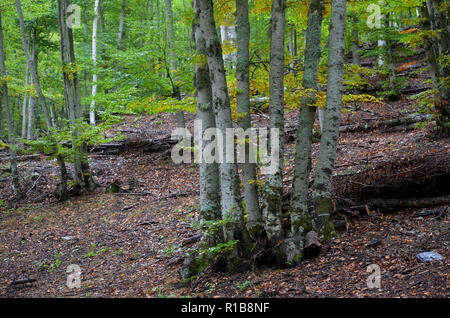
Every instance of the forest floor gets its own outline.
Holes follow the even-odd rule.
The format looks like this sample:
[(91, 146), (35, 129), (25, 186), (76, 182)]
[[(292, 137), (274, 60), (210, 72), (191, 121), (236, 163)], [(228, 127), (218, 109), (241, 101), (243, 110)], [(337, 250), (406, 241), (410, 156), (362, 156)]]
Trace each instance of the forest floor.
[[(449, 262), (450, 224), (447, 214), (448, 206), (401, 209), (388, 213), (378, 210), (347, 219), (345, 229), (338, 231), (338, 237), (325, 245), (319, 257), (304, 260), (296, 268), (284, 269), (259, 267), (241, 273), (227, 274), (208, 271), (188, 284), (182, 284), (178, 271), (183, 264), (176, 258), (196, 245), (185, 241), (199, 232), (192, 224), (198, 214), (199, 177), (197, 164), (174, 164), (170, 158), (170, 150), (150, 152), (127, 150), (117, 155), (94, 152), (90, 153), (90, 164), (96, 182), (99, 186), (95, 192), (72, 198), (65, 202), (57, 202), (54, 192), (58, 179), (57, 165), (43, 156), (19, 162), (19, 168), (28, 187), (27, 198), (19, 202), (12, 202), (13, 192), (7, 173), (8, 159), (0, 159), (0, 275), (0, 297), (449, 297)], [(424, 128), (387, 129), (377, 128), (366, 131), (340, 133), (335, 174), (341, 175), (388, 162), (398, 162), (415, 156), (426, 157), (440, 156), (449, 157), (450, 141), (434, 137), (431, 124)], [(343, 112), (342, 125), (371, 123), (400, 118), (417, 111), (416, 102), (404, 95), (400, 100), (386, 104), (364, 103), (354, 112)], [(152, 116), (129, 116), (110, 133), (122, 131), (129, 140), (153, 140), (169, 136), (176, 123), (174, 116), (163, 114)], [(285, 153), (285, 191), (289, 190), (292, 182), (295, 139), (289, 137)], [(67, 268), (72, 263), (81, 267), (81, 288), (67, 288)], [(381, 288), (369, 289), (367, 283), (370, 273), (366, 270), (370, 264), (379, 265), (381, 272)], [(425, 251), (439, 252), (445, 260), (421, 263), (415, 255)], [(286, 113), (286, 132), (297, 125), (298, 110), (291, 110)], [(408, 75), (408, 86), (421, 87), (425, 75)], [(104, 188), (118, 180), (124, 193), (106, 194)], [(267, 115), (255, 114), (252, 119), (259, 126), (267, 125)], [(313, 143), (313, 165), (317, 159), (319, 143)], [(192, 128), (194, 115), (187, 115), (187, 126)], [(29, 283), (19, 283), (19, 279), (29, 279)], [(380, 243), (371, 246), (374, 238)]]

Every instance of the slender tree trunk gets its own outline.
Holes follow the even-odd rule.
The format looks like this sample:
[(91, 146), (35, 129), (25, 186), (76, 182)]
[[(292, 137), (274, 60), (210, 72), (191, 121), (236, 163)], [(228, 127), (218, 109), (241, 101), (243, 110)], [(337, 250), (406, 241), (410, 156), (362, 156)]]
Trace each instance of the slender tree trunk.
[(355, 16), (351, 18), (353, 22), (352, 29), (352, 64), (356, 65), (360, 65), (360, 61), (359, 42), (359, 25), (358, 27), (359, 19)]
[[(22, 109), (22, 126), (21, 137), (25, 139), (27, 136), (27, 107), (28, 95), (25, 93), (24, 95)], [(25, 84), (28, 88), (29, 83), (30, 73), (30, 66), (28, 62), (27, 64), (26, 71)]]
[(442, 132), (449, 137), (450, 133), (450, 80), (450, 67), (448, 63), (441, 63), (440, 61), (449, 55), (449, 25), (448, 18), (445, 14), (445, 10), (442, 10), (443, 6), (443, 1), (439, 0), (426, 0), (431, 31), (432, 30), (436, 31), (436, 35), (431, 37), (428, 41), (429, 51), (433, 48), (434, 54), (428, 52), (428, 57), (434, 74), (434, 86), (438, 91), (440, 96), (436, 104), (436, 109), (439, 114), (437, 120), (437, 124)]
[[(86, 17), (86, 13), (84, 13), (83, 16), (83, 43), (86, 50), (88, 46), (87, 42), (88, 34), (88, 29)], [(88, 77), (86, 67), (83, 71), (83, 97), (84, 101), (86, 100), (87, 96), (87, 83)], [(87, 111), (87, 106), (86, 102), (84, 102), (82, 108), (83, 118), (86, 113)]]
[[(176, 83), (176, 74), (177, 68), (176, 64), (175, 43), (175, 34), (173, 20), (172, 0), (165, 0), (166, 19), (167, 31), (167, 39), (168, 49), (170, 68), (170, 73), (169, 75), (171, 79), (173, 91), (172, 95), (174, 98), (181, 99), (180, 90)], [(185, 128), (186, 126), (185, 124), (184, 111), (178, 111), (176, 114), (178, 128)], [(181, 135), (180, 138), (184, 138)]]
[[(298, 126), (296, 144), (295, 167), (292, 192), (290, 205), (291, 215), (291, 237), (303, 234), (303, 231), (311, 228), (308, 200), (309, 178), (311, 167), (311, 151), (313, 127), (316, 111), (316, 94), (311, 92), (310, 96), (302, 98)], [(302, 83), (303, 88), (318, 91), (317, 79), (318, 73), (318, 67), (321, 55), (321, 36), (322, 22), (324, 7), (323, 0), (311, 0), (308, 16), (308, 24), (305, 37), (306, 41), (304, 63), (304, 73)]]
[[(189, 48), (190, 52), (192, 52), (192, 45), (191, 41), (190, 28), (188, 27), (186, 27), (187, 37)], [(183, 6), (185, 15), (187, 11), (186, 12), (186, 7), (185, 0), (183, 0)]]
[[(274, 153), (279, 158), (270, 158), (274, 160), (278, 159), (278, 165), (275, 172), (266, 176), (266, 183), (263, 191), (264, 201), (262, 209), (265, 230), (268, 238), (269, 246), (274, 247), (282, 237), (281, 210), (281, 206), (283, 190), (283, 167), (284, 145), (284, 68), (285, 26), (285, 13), (286, 5), (285, 0), (273, 0), (271, 12), (271, 35), (270, 58), (270, 74), (269, 78), (270, 92), (270, 129), (278, 129), (279, 135), (278, 143), (279, 149), (271, 149), (276, 146), (270, 142), (270, 153)], [(275, 138), (271, 132), (271, 139)]]
[[(192, 24), (193, 30), (192, 29), (197, 57), (197, 62), (195, 67), (194, 84), (197, 91), (197, 118), (201, 123), (200, 138), (201, 142), (199, 151), (203, 154), (206, 145), (203, 141), (203, 137), (206, 130), (210, 128), (215, 128), (216, 124), (212, 99), (211, 81), (209, 75), (209, 70), (205, 53), (205, 41), (201, 33), (198, 17), (199, 11), (199, 0), (194, 0), (193, 3), (196, 14)], [(200, 164), (200, 217), (202, 221), (213, 221), (221, 219), (220, 208), (220, 193), (219, 168), (217, 162), (207, 163), (203, 155), (199, 158)], [(214, 235), (206, 232), (203, 239), (207, 244), (207, 246), (213, 246), (221, 241), (222, 236), (219, 233)]]
[(95, 115), (95, 99), (97, 91), (97, 82), (98, 78), (97, 71), (95, 70), (97, 63), (97, 36), (98, 20), (99, 0), (96, 0), (94, 6), (93, 28), (92, 43), (92, 59), (94, 68), (93, 77), (92, 95), (92, 99), (90, 107), (90, 122), (93, 126), (96, 124)]
[(390, 32), (391, 23), (389, 19), (390, 19), (390, 15), (388, 13), (385, 20), (385, 24), (386, 30), (385, 35), (386, 41), (385, 39), (386, 47), (386, 53), (388, 68), (388, 74), (389, 88), (391, 92), (390, 97), (396, 99), (399, 97), (398, 94), (395, 84), (395, 78), (396, 80), (395, 71), (393, 53), (393, 44), (389, 34)]
[[(77, 153), (74, 155), (75, 181), (79, 187), (91, 190), (95, 187), (89, 168), (85, 151), (85, 146), (74, 146), (79, 135), (79, 130), (78, 126), (81, 118), (81, 104), (78, 78), (76, 71), (70, 71), (70, 77), (68, 71), (63, 71), (63, 77), (65, 92), (65, 98), (68, 110), (69, 120), (72, 127), (73, 141), (73, 145), (74, 149), (77, 149)], [(67, 26), (66, 21), (66, 9), (69, 4), (69, 0), (58, 0), (58, 18), (60, 30), (60, 52), (63, 69), (66, 70), (68, 65), (75, 64), (72, 29)]]
[(32, 140), (35, 138), (34, 133), (34, 125), (35, 115), (36, 99), (31, 96), (29, 97), (28, 106), (28, 121), (27, 134), (27, 138), (28, 140)]
[(31, 68), (31, 72), (33, 79), (34, 85), (39, 98), (44, 115), (47, 128), (51, 127), (51, 122), (45, 98), (42, 91), (40, 84), (38, 73), (38, 67), (37, 63), (34, 63), (30, 53), (26, 38), (24, 21), (23, 16), (21, 5), (21, 0), (16, 0), (16, 7), (18, 14), (20, 29), (21, 36), (22, 40), (22, 45), (27, 57), (27, 62), (30, 63)]
[[(240, 128), (245, 131), (251, 127), (249, 88), (249, 53), (250, 27), (248, 11), (248, 0), (236, 0), (236, 17), (237, 39), (237, 59), (236, 68), (237, 90), (237, 110), (240, 115), (238, 123)], [(245, 202), (245, 206), (247, 214), (247, 228), (251, 237), (255, 238), (259, 238), (262, 230), (262, 217), (259, 205), (257, 188), (256, 183), (256, 163), (250, 163), (249, 150), (249, 145), (246, 137), (245, 141), (245, 162), (242, 166), (242, 170)]]
[[(13, 124), (13, 120), (10, 106), (9, 101), (8, 90), (8, 86), (5, 80), (2, 85), (2, 98), (5, 110), (5, 114), (7, 122), (8, 134), (9, 150), (10, 154), (11, 174), (14, 188), (15, 190), (17, 200), (18, 199), (22, 198), (24, 193), (21, 186), (19, 178), (19, 174), (17, 166), (17, 161), (15, 147), (16, 139)], [(2, 19), (2, 12), (0, 7), (0, 72), (2, 77), (6, 77), (7, 75), (5, 63), (5, 55), (3, 38)]]
[[(240, 198), (239, 179), (236, 163), (227, 163), (227, 154), (234, 153), (234, 142), (232, 149), (227, 149), (226, 143), (222, 142), (225, 146), (219, 149), (222, 160), (220, 164), (221, 207), (222, 215), (222, 219), (226, 221), (224, 225), (224, 238), (225, 242), (238, 240), (239, 242), (230, 254), (228, 258), (228, 264), (230, 270), (236, 269), (241, 263), (242, 258), (247, 256), (249, 248), (249, 238), (244, 223), (243, 211)], [(216, 118), (216, 124), (224, 139), (225, 137), (227, 128), (232, 128), (233, 124), (231, 116), (231, 111), (222, 52), (214, 18), (213, 5), (212, 0), (200, 1), (200, 23), (201, 31), (206, 43), (206, 51), (210, 75)]]
[(125, 21), (126, 5), (126, 0), (122, 0), (121, 11), (121, 13), (119, 23), (119, 28), (117, 44), (117, 48), (119, 49), (123, 49), (123, 40), (125, 36)]
[(100, 0), (99, 5), (98, 14), (100, 32), (102, 35), (105, 31), (106, 33), (105, 22), (103, 8), (103, 4), (102, 0)]
[(325, 242), (329, 240), (335, 233), (333, 226), (329, 219), (329, 215), (332, 208), (331, 197), (331, 179), (335, 164), (336, 152), (338, 141), (343, 88), (343, 76), (345, 41), (346, 17), (346, 0), (333, 0), (331, 8), (331, 18), (329, 44), (327, 90), (326, 109), (324, 119), (324, 128), (321, 138), (318, 163), (313, 187), (312, 198), (314, 203), (313, 228), (319, 235), (320, 239)]

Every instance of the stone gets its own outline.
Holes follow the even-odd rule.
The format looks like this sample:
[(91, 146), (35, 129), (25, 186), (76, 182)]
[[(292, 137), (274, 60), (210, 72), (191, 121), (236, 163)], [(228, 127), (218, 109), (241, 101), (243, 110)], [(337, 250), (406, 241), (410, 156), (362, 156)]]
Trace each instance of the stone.
[(419, 261), (424, 262), (436, 260), (443, 260), (443, 256), (438, 253), (434, 252), (423, 252), (416, 255), (416, 256)]

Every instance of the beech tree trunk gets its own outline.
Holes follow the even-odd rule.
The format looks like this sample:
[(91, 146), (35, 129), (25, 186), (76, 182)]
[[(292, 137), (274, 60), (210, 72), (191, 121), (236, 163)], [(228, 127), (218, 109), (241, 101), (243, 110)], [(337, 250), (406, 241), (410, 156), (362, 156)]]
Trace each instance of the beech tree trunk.
[[(173, 23), (173, 19), (172, 0), (165, 0), (166, 19), (167, 31), (167, 39), (168, 49), (170, 68), (170, 72), (169, 76), (172, 84), (173, 92), (172, 94), (174, 98), (181, 99), (180, 90), (176, 83), (176, 71), (177, 71), (175, 47), (175, 32)], [(176, 114), (178, 128), (184, 128), (186, 127), (185, 123), (184, 112), (179, 110)], [(181, 138), (184, 136), (180, 136), (180, 140)]]
[[(201, 123), (200, 140), (207, 129), (216, 127), (216, 124), (212, 99), (212, 91), (206, 54), (205, 41), (201, 33), (198, 17), (200, 8), (199, 0), (194, 0), (193, 3), (196, 15), (193, 20), (192, 29), (197, 57), (197, 62), (195, 67), (194, 84), (197, 91), (197, 118)], [(219, 167), (217, 162), (207, 163), (202, 155), (199, 159), (200, 173), (200, 217), (202, 221), (213, 221), (221, 219), (220, 206), (220, 192)], [(206, 242), (208, 246), (212, 246), (220, 242), (222, 237), (221, 233), (213, 234), (203, 233), (206, 235), (201, 239)], [(199, 150), (202, 154), (206, 145), (201, 141)]]
[[(226, 221), (223, 227), (225, 242), (234, 241), (238, 241), (228, 258), (228, 266), (230, 270), (235, 269), (241, 265), (241, 259), (247, 255), (249, 248), (249, 238), (244, 223), (244, 219), (242, 206), (240, 198), (239, 179), (236, 163), (230, 163), (226, 162), (227, 155), (229, 147), (224, 146), (219, 149), (220, 154), (223, 159), (220, 164), (221, 209), (222, 215), (222, 219)], [(225, 137), (227, 128), (232, 128), (233, 124), (231, 116), (231, 111), (221, 46), (216, 27), (212, 0), (204, 0), (200, 2), (200, 26), (202, 34), (205, 40), (207, 58), (210, 75), (216, 118), (216, 124), (224, 139)], [(232, 151), (234, 152), (234, 142), (233, 147)], [(222, 145), (226, 145), (224, 141)]]
[(92, 125), (96, 125), (95, 114), (95, 99), (97, 92), (97, 84), (98, 76), (96, 70), (95, 70), (97, 62), (97, 38), (98, 20), (99, 4), (100, 0), (95, 0), (94, 9), (93, 25), (92, 46), (92, 58), (94, 69), (93, 77), (92, 94), (92, 99), (90, 107), (90, 122)]
[(125, 36), (125, 22), (126, 4), (126, 0), (122, 0), (121, 11), (119, 22), (119, 27), (117, 43), (117, 48), (119, 49), (123, 49), (123, 40)]
[[(18, 170), (17, 165), (17, 161), (15, 147), (16, 140), (15, 136), (15, 132), (8, 93), (8, 86), (5, 80), (2, 85), (2, 97), (3, 103), (5, 110), (5, 114), (7, 122), (8, 134), (9, 151), (10, 155), (11, 173), (13, 184), (17, 199), (23, 198), (24, 193), (20, 183)], [(3, 38), (2, 17), (2, 12), (0, 7), (0, 73), (2, 77), (6, 77), (7, 75), (5, 63), (5, 55)]]
[[(308, 201), (309, 177), (311, 169), (311, 151), (313, 127), (316, 111), (315, 102), (316, 104), (316, 93), (311, 93), (310, 96), (302, 98), (298, 126), (296, 144), (295, 167), (293, 181), (293, 186), (290, 206), (291, 216), (291, 236), (295, 236), (301, 234), (306, 229), (311, 228)], [(321, 46), (320, 46), (322, 22), (324, 7), (323, 0), (312, 0), (310, 4), (308, 15), (308, 26), (306, 32), (306, 41), (304, 62), (305, 68), (302, 82), (302, 86), (306, 89), (318, 90), (317, 80), (319, 63), (321, 54)]]
[(427, 29), (436, 31), (435, 35), (425, 38), (425, 47), (429, 64), (431, 69), (433, 84), (434, 88), (439, 92), (440, 97), (436, 103), (436, 109), (439, 115), (437, 119), (437, 123), (441, 130), (446, 136), (450, 135), (450, 96), (449, 92), (450, 88), (449, 82), (450, 72), (450, 66), (446, 63), (439, 63), (440, 60), (448, 56), (449, 52), (449, 25), (448, 19), (445, 15), (445, 11), (441, 11), (442, 7), (443, 1), (439, 0), (426, 0), (426, 8), (422, 9), (425, 20), (422, 25)]
[(51, 127), (51, 122), (48, 109), (45, 98), (42, 91), (40, 84), (38, 73), (38, 65), (33, 60), (30, 53), (26, 38), (24, 20), (21, 5), (21, 0), (16, 0), (16, 7), (18, 14), (20, 30), (22, 41), (22, 45), (26, 55), (27, 59), (27, 63), (30, 63), (31, 68), (31, 72), (35, 88), (39, 98), (44, 115), (45, 120), (47, 128)]
[[(237, 87), (237, 110), (240, 116), (238, 122), (239, 127), (245, 131), (251, 127), (250, 107), (249, 86), (249, 53), (250, 27), (248, 11), (248, 0), (236, 0), (237, 55), (236, 71)], [(251, 237), (259, 238), (262, 228), (262, 218), (258, 198), (258, 192), (256, 184), (256, 163), (250, 163), (249, 150), (249, 137), (239, 142), (245, 142), (244, 149), (246, 157), (245, 162), (242, 166), (242, 170), (245, 204), (247, 215), (247, 228)]]
[(284, 79), (285, 15), (286, 4), (285, 0), (274, 0), (272, 3), (271, 16), (271, 35), (269, 89), (270, 99), (270, 129), (278, 129), (279, 133), (279, 149), (272, 150), (273, 144), (269, 144), (271, 149), (270, 153), (274, 153), (279, 158), (271, 158), (272, 161), (278, 159), (278, 166), (275, 173), (266, 175), (266, 183), (263, 192), (264, 199), (263, 210), (264, 227), (269, 241), (269, 246), (275, 246), (282, 237), (281, 210), (281, 203), (283, 191), (283, 172), (284, 136)]
[(70, 70), (68, 67), (75, 64), (75, 57), (74, 53), (72, 29), (67, 26), (66, 19), (66, 9), (71, 0), (58, 0), (58, 17), (60, 32), (60, 54), (63, 67), (63, 77), (65, 92), (65, 100), (67, 104), (69, 119), (72, 128), (73, 142), (73, 148), (78, 150), (74, 157), (74, 179), (77, 185), (82, 189), (92, 190), (95, 186), (90, 172), (84, 145), (80, 146), (75, 145), (77, 139), (79, 135), (79, 130), (78, 126), (81, 119), (81, 105), (79, 83), (76, 70)]
[(329, 215), (332, 207), (331, 198), (331, 179), (335, 164), (336, 152), (339, 134), (340, 116), (342, 103), (343, 85), (343, 77), (345, 42), (346, 18), (346, 0), (333, 0), (331, 8), (331, 22), (330, 26), (327, 87), (326, 109), (324, 116), (324, 125), (320, 143), (319, 155), (313, 187), (312, 196), (314, 206), (312, 224), (313, 228), (318, 234), (320, 239), (324, 242), (328, 241), (335, 233), (333, 226), (329, 219)]
[[(21, 137), (25, 139), (27, 136), (27, 109), (28, 95), (25, 93), (24, 95), (22, 107), (22, 122)], [(25, 85), (27, 86), (29, 85), (30, 71), (30, 67), (29, 63), (27, 63), (25, 81)]]

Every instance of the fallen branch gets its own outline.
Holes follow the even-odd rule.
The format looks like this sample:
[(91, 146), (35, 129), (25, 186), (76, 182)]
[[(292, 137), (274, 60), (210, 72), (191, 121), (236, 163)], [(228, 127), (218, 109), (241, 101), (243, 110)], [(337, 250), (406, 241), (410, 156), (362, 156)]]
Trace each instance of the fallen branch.
[(181, 245), (184, 246), (198, 242), (201, 239), (202, 235), (201, 233), (198, 233), (190, 237), (183, 239)]
[(379, 122), (377, 121), (370, 123), (363, 124), (359, 123), (353, 125), (349, 125), (341, 126), (339, 129), (340, 132), (352, 132), (367, 131), (381, 128), (384, 129), (405, 125), (406, 126), (417, 123), (422, 122), (430, 118), (430, 116), (426, 115), (422, 115), (420, 116), (413, 116), (404, 118), (394, 119)]
[(123, 207), (121, 210), (121, 212), (131, 209), (134, 207), (139, 205), (139, 202), (128, 206)]
[(10, 286), (17, 285), (25, 284), (30, 283), (36, 282), (36, 279), (30, 278), (26, 278), (24, 279), (19, 279), (12, 282), (11, 282)]
[(397, 199), (377, 199), (369, 201), (362, 205), (356, 206), (351, 207), (351, 209), (356, 210), (366, 211), (366, 206), (372, 209), (379, 209), (383, 212), (406, 208), (421, 208), (437, 206), (441, 206), (450, 204), (450, 196), (441, 196), (443, 197), (423, 198), (419, 199), (415, 198)]

